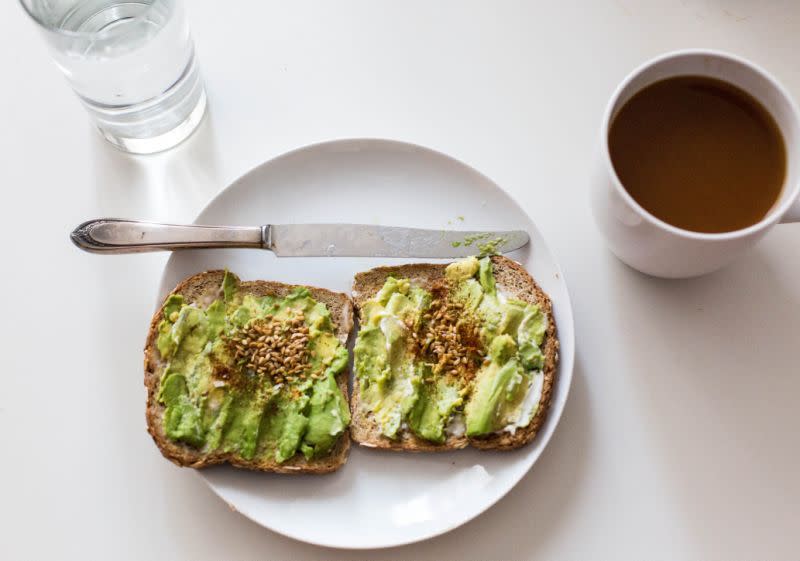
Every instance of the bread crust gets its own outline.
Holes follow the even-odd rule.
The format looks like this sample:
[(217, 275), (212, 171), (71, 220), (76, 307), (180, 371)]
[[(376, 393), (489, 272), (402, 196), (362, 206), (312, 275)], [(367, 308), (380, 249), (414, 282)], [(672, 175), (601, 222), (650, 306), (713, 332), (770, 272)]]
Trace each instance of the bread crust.
[[(481, 437), (473, 437), (449, 435), (443, 444), (432, 443), (416, 436), (409, 430), (403, 430), (397, 439), (391, 439), (381, 434), (380, 427), (370, 412), (361, 406), (358, 376), (354, 376), (352, 397), (350, 401), (352, 419), (350, 428), (351, 438), (361, 446), (391, 450), (419, 452), (455, 450), (471, 446), (479, 449), (510, 450), (518, 448), (532, 441), (544, 422), (551, 402), (557, 373), (559, 342), (550, 298), (520, 264), (504, 256), (492, 256), (492, 262), (497, 286), (506, 293), (520, 300), (538, 305), (547, 315), (548, 321), (542, 351), (544, 358), (542, 395), (537, 412), (527, 427), (520, 428), (513, 434), (504, 432)], [(364, 304), (378, 292), (388, 277), (408, 278), (421, 287), (428, 288), (436, 281), (443, 278), (446, 264), (410, 264), (401, 266), (379, 267), (355, 275), (352, 296), (358, 316)]]
[[(204, 453), (180, 442), (175, 442), (166, 437), (162, 421), (165, 407), (157, 399), (160, 381), (164, 365), (156, 345), (159, 324), (163, 317), (163, 302), (152, 318), (144, 348), (144, 382), (147, 392), (146, 418), (148, 431), (163, 455), (178, 466), (198, 468), (225, 463), (241, 468), (266, 472), (287, 473), (328, 473), (339, 469), (347, 460), (350, 444), (349, 431), (345, 431), (331, 452), (323, 458), (307, 460), (300, 453), (282, 463), (278, 463), (274, 458), (261, 458), (246, 460), (233, 453), (218, 452)], [(337, 338), (345, 346), (353, 326), (353, 303), (347, 295), (322, 288), (305, 286), (314, 299), (325, 304), (329, 308)], [(176, 294), (182, 295), (187, 303), (208, 304), (220, 295), (220, 289), (225, 270), (213, 270), (191, 276), (179, 283), (167, 297)], [(298, 286), (276, 282), (260, 281), (240, 281), (239, 290), (255, 296), (274, 295), (280, 297), (286, 295)], [(348, 400), (349, 368), (337, 374), (337, 384)]]

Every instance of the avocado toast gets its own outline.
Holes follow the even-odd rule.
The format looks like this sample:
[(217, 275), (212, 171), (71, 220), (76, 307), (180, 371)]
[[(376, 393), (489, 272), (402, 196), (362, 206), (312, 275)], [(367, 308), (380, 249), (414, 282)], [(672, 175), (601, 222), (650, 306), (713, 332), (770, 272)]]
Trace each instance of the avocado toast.
[(428, 451), (464, 448), (469, 445), (484, 449), (515, 449), (531, 441), (544, 421), (554, 387), (559, 347), (551, 301), (521, 265), (503, 256), (464, 259), (448, 265), (420, 264), (377, 268), (356, 275), (352, 293), (361, 324), (355, 347), (353, 394), (351, 398), (351, 437), (361, 445), (395, 450)]
[(352, 326), (352, 304), (348, 296), (323, 289), (262, 281), (243, 282), (230, 272), (218, 270), (197, 274), (179, 283), (153, 317), (145, 346), (146, 415), (148, 430), (164, 456), (179, 465), (197, 468), (222, 463), (255, 470), (290, 473), (325, 473), (338, 469), (346, 461), (349, 444), (348, 374), (346, 342)]

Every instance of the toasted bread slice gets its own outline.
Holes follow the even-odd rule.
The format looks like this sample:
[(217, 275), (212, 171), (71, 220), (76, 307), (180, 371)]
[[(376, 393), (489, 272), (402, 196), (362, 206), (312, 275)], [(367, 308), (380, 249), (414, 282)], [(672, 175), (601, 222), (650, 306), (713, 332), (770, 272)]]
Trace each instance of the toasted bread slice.
[[(537, 304), (548, 316), (548, 324), (541, 349), (544, 357), (542, 394), (538, 410), (528, 426), (519, 429), (513, 434), (505, 432), (481, 437), (473, 437), (449, 435), (442, 444), (433, 443), (418, 437), (409, 430), (403, 430), (397, 439), (391, 439), (382, 435), (380, 428), (370, 411), (361, 404), (358, 377), (354, 377), (351, 405), (351, 424), (350, 431), (352, 439), (363, 446), (404, 451), (438, 451), (458, 449), (471, 445), (476, 448), (506, 450), (518, 448), (532, 441), (545, 420), (553, 392), (557, 367), (559, 346), (551, 301), (525, 269), (515, 261), (501, 256), (492, 256), (492, 261), (497, 287), (506, 294), (520, 300)], [(389, 276), (411, 279), (412, 283), (427, 289), (436, 281), (443, 278), (446, 264), (411, 264), (393, 267), (380, 267), (355, 275), (352, 294), (357, 314), (361, 313), (362, 306), (380, 290)]]
[[(145, 385), (147, 390), (147, 404), (146, 411), (147, 429), (164, 456), (179, 466), (198, 468), (223, 463), (228, 463), (237, 467), (260, 471), (286, 473), (327, 473), (337, 470), (346, 462), (350, 443), (348, 431), (344, 432), (330, 453), (323, 457), (307, 460), (299, 453), (282, 463), (278, 463), (274, 458), (256, 458), (247, 460), (233, 453), (214, 452), (204, 453), (188, 445), (171, 440), (165, 436), (162, 419), (166, 407), (157, 400), (161, 378), (165, 364), (157, 348), (158, 326), (163, 317), (163, 306), (153, 316), (144, 350)], [(191, 276), (180, 283), (170, 294), (181, 294), (189, 305), (194, 303), (205, 307), (219, 297), (225, 271), (214, 270)], [(345, 346), (353, 325), (353, 307), (349, 296), (322, 288), (306, 287), (315, 300), (326, 305), (330, 312), (337, 338)], [(282, 298), (298, 286), (261, 280), (240, 282), (238, 291), (255, 296), (275, 295)], [(346, 400), (348, 396), (349, 369), (345, 369), (337, 377), (337, 382)]]

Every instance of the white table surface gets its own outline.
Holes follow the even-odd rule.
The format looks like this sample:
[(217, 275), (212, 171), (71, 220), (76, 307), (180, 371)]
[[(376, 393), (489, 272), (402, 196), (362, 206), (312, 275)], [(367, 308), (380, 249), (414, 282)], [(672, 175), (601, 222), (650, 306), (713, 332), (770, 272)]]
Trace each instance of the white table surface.
[[(0, 371), (0, 558), (327, 559), (576, 559), (580, 558), (791, 559), (800, 555), (800, 440), (797, 429), (800, 391), (800, 225), (780, 225), (757, 248), (730, 268), (699, 280), (671, 282), (646, 279), (611, 257), (594, 228), (586, 198), (589, 164), (603, 107), (616, 83), (639, 62), (669, 50), (699, 45), (732, 51), (763, 65), (800, 98), (800, 3), (792, 1), (648, 0), (520, 2), (412, 1), (263, 2), (192, 0), (188, 7), (210, 100), (210, 114), (196, 135), (176, 150), (152, 157), (127, 157), (100, 140), (49, 58), (42, 40), (15, 1), (0, 2), (0, 70), (0, 185), (2, 200), (4, 322), (0, 322), (4, 363)], [(287, 150), (313, 142), (342, 137), (384, 137), (422, 144), (448, 153), (486, 173), (515, 196), (536, 221), (562, 265), (575, 307), (578, 366), (563, 419), (542, 459), (512, 493), (479, 518), (442, 537), (403, 548), (363, 553), (320, 549), (271, 533), (232, 511), (192, 472), (164, 461), (144, 429), (141, 349), (166, 255), (100, 257), (78, 252), (67, 239), (72, 226), (89, 217), (117, 216), (190, 221), (210, 197), (248, 169)]]

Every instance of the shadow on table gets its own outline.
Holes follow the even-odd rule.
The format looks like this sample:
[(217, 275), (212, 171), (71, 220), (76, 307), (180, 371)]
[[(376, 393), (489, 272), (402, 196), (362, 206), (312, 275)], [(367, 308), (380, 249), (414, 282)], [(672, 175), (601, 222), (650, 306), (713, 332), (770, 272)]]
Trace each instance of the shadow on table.
[(157, 154), (142, 156), (128, 154), (117, 150), (93, 131), (92, 142), (94, 161), (91, 166), (96, 170), (95, 191), (99, 208), (109, 216), (150, 220), (189, 222), (205, 204), (221, 187), (218, 150), (214, 133), (213, 116), (210, 110), (193, 135), (182, 144), (170, 150)]
[[(765, 251), (755, 250), (732, 266), (705, 277), (687, 280), (664, 280), (647, 277), (615, 261), (611, 268), (612, 297), (617, 316), (609, 319), (620, 349), (625, 349), (627, 384), (640, 402), (634, 405), (661, 471), (657, 480), (669, 486), (665, 493), (685, 523), (687, 533), (696, 540), (699, 557), (720, 557), (722, 543), (738, 556), (769, 555), (744, 532), (732, 536), (728, 529), (757, 526), (761, 536), (772, 535), (774, 546), (795, 538), (786, 515), (786, 505), (800, 500), (800, 487), (795, 483), (800, 454), (796, 433), (800, 372), (797, 359), (800, 340), (800, 302), (797, 290), (789, 287), (800, 279), (779, 277)], [(763, 514), (775, 512), (775, 520), (763, 519)]]

